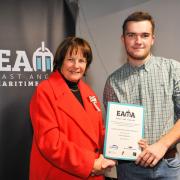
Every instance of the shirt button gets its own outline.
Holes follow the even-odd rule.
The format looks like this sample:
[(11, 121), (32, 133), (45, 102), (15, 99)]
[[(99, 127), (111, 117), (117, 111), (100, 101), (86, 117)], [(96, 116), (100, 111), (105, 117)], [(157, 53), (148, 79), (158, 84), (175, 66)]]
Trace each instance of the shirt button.
[(99, 151), (99, 149), (97, 148), (95, 148), (95, 153), (98, 153)]

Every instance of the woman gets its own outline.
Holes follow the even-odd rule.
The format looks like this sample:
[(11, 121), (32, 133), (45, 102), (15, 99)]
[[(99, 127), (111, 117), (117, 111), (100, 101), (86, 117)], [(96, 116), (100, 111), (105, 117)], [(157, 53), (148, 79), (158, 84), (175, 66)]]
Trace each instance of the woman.
[(102, 155), (102, 150), (104, 135), (104, 130), (102, 118), (102, 114), (100, 108), (100, 104), (94, 92), (81, 80), (90, 64), (92, 60), (92, 52), (88, 43), (83, 39), (75, 37), (68, 37), (61, 43), (56, 52), (54, 60), (54, 69), (48, 80), (45, 80), (39, 84), (32, 98), (30, 106), (30, 112), (34, 133), (31, 155), (30, 170), (30, 180), (70, 180), (87, 179), (102, 180), (103, 176), (101, 175), (106, 167), (110, 167), (114, 165), (114, 161), (105, 159)]

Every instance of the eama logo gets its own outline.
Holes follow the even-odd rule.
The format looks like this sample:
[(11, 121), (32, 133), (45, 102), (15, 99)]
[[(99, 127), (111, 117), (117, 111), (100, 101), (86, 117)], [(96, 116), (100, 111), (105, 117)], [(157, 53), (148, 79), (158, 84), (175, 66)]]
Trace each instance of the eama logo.
[[(13, 56), (11, 56), (11, 50), (4, 50), (0, 49), (0, 87), (24, 87), (37, 86), (41, 80), (46, 79), (48, 78), (49, 74), (53, 69), (53, 55), (48, 48), (45, 47), (45, 43), (43, 42), (42, 42), (40, 47), (36, 49), (31, 58), (32, 60), (29, 59), (25, 50), (16, 50)], [(11, 58), (15, 58), (12, 61)]]
[(44, 42), (42, 42), (41, 45), (41, 47), (36, 50), (33, 54), (32, 63), (33, 67), (31, 67), (31, 65), (26, 53), (26, 51), (20, 50), (16, 50), (16, 57), (13, 65), (11, 61), (10, 62), (11, 51), (9, 50), (1, 50), (0, 48), (0, 71), (5, 72), (26, 72), (41, 71), (43, 72), (48, 71), (52, 71), (53, 69), (53, 55), (47, 47), (46, 49)]
[(40, 70), (44, 72), (47, 71), (52, 71), (53, 69), (53, 55), (48, 48), (45, 47), (45, 43), (43, 41), (41, 44), (41, 47), (36, 50), (33, 54), (33, 58), (32, 59), (33, 63), (34, 71), (38, 71)]

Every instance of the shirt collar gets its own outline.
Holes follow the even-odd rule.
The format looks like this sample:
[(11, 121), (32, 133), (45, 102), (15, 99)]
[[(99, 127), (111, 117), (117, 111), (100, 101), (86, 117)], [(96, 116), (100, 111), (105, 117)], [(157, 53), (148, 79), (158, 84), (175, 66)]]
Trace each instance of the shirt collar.
[(149, 71), (151, 68), (154, 62), (154, 57), (152, 54), (149, 59), (144, 63), (146, 64), (144, 64), (139, 67), (134, 67), (131, 65), (129, 64), (131, 63), (127, 63), (127, 65), (130, 70), (130, 71), (134, 71), (132, 72), (137, 71), (144, 69), (147, 71)]

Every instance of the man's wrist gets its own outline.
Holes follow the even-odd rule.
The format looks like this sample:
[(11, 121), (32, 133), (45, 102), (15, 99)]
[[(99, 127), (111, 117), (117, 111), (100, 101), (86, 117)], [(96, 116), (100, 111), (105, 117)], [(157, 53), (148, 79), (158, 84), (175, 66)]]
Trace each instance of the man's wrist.
[(169, 144), (167, 144), (167, 142), (163, 140), (159, 140), (159, 142), (163, 148), (165, 148), (167, 151), (171, 145)]

